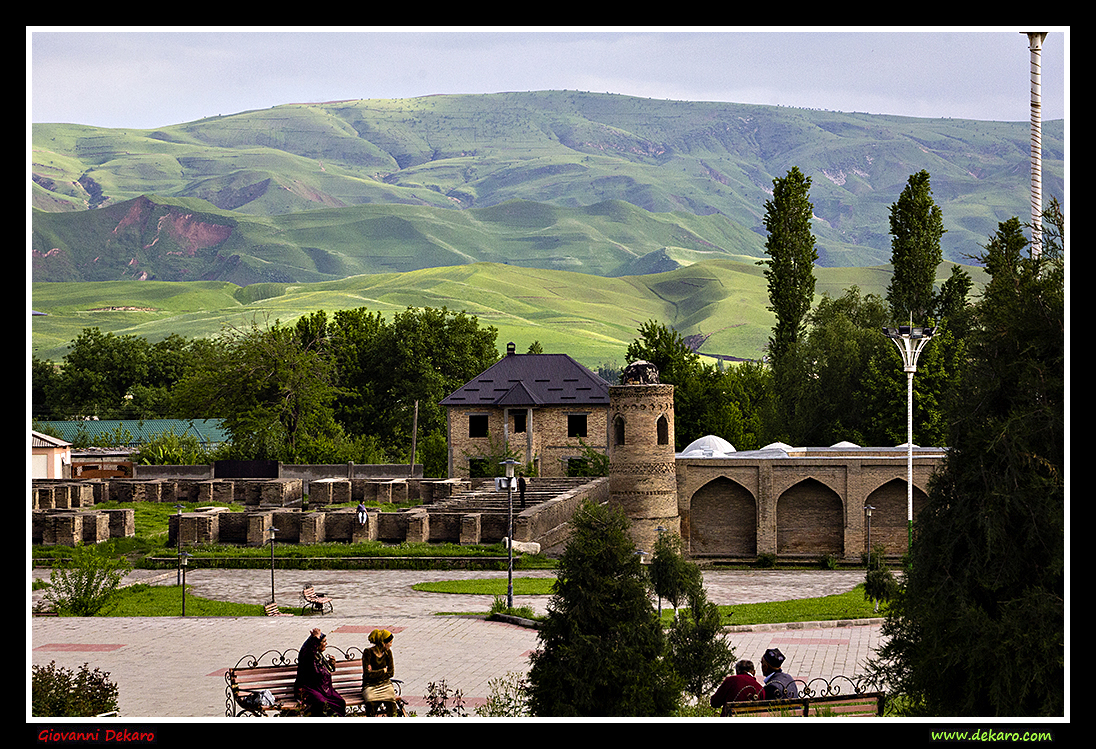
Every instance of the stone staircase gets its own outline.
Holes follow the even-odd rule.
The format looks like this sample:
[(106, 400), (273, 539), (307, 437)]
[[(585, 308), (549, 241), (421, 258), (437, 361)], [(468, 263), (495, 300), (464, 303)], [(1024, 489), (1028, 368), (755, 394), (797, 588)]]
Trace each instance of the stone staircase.
[[(457, 513), (461, 514), (478, 513), (507, 513), (509, 508), (508, 492), (495, 490), (493, 483), (484, 483), (481, 487), (456, 493), (427, 507), (430, 514), (443, 513)], [(525, 493), (525, 509), (530, 508), (556, 498), (560, 495), (582, 486), (593, 480), (587, 477), (578, 478), (541, 478), (527, 479), (528, 484)], [(519, 493), (515, 488), (513, 492), (513, 505), (515, 513), (522, 510)]]

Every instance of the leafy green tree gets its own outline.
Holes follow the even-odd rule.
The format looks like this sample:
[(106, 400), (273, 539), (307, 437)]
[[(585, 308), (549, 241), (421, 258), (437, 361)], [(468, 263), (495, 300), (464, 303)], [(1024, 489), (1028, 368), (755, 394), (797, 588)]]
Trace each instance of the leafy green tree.
[(452, 312), (444, 308), (409, 308), (395, 315), (389, 324), (379, 313), (361, 308), (336, 312), (330, 333), (338, 375), (339, 396), (337, 419), (350, 434), (374, 434), (392, 457), (402, 462), (409, 458), (412, 428), (418, 403), (418, 433), (428, 435), (446, 431), (446, 416), (440, 400), (497, 361), (497, 328), (482, 327), (475, 316)]
[[(734, 660), (734, 652), (723, 633), (721, 613), (716, 605), (708, 600), (699, 566), (684, 559), (682, 538), (674, 532), (659, 533), (649, 569), (649, 573), (655, 592), (674, 607), (674, 616), (667, 635), (670, 662), (681, 683), (685, 693), (698, 702), (713, 690), (729, 672)], [(678, 611), (681, 604), (687, 605), (684, 611)]]
[(336, 397), (333, 363), (314, 342), (302, 339), (293, 328), (283, 326), (278, 322), (262, 328), (255, 320), (248, 328), (227, 328), (198, 371), (191, 374), (177, 388), (176, 397), (187, 417), (223, 418), (224, 428), (232, 435), (232, 451), (235, 456), (252, 459), (269, 459), (287, 462), (311, 462), (320, 456), (316, 446), (342, 438), (342, 430), (334, 419), (333, 403)]
[(662, 599), (666, 600), (676, 610), (685, 600), (690, 590), (698, 586), (702, 586), (702, 579), (699, 568), (686, 560), (683, 555), (683, 541), (676, 532), (660, 532), (655, 545), (648, 571), (655, 593)]
[(658, 369), (660, 382), (678, 385), (687, 381), (700, 365), (699, 358), (685, 342), (680, 333), (664, 324), (649, 319), (638, 328), (639, 337), (630, 344), (625, 355), (626, 362), (631, 363), (639, 360), (648, 361)]
[(1064, 486), (1065, 482), (1064, 257), (1052, 242), (1038, 258), (1029, 257), (1019, 220), (1003, 221), (980, 257), (991, 278), (974, 312), (974, 332), (968, 339), (969, 355), (949, 436), (949, 452), (943, 467), (930, 484), (926, 506), (917, 515), (909, 566), (897, 596), (891, 601), (883, 631), (887, 639), (870, 668), (923, 713), (935, 716), (1056, 716), (1064, 713)]
[(669, 657), (686, 693), (698, 704), (704, 704), (704, 697), (711, 694), (731, 670), (735, 659), (735, 652), (723, 630), (722, 616), (718, 606), (708, 599), (703, 584), (690, 586), (686, 594), (686, 607), (682, 612), (676, 612), (668, 633)]
[(669, 661), (665, 658), (666, 640), (650, 599), (646, 576), (628, 534), (628, 520), (620, 509), (588, 502), (573, 516), (571, 537), (558, 563), (555, 590), (538, 636), (539, 646), (530, 658), (528, 697), (531, 714), (541, 717), (663, 716), (672, 714), (680, 701), (681, 687)]
[(896, 320), (924, 324), (931, 313), (934, 299), (933, 288), (937, 269), (942, 261), (941, 239), (944, 232), (941, 208), (935, 204), (931, 194), (929, 173), (924, 170), (910, 176), (898, 200), (890, 209), (890, 227), (892, 238), (892, 257), (893, 277), (887, 292), (887, 299)]

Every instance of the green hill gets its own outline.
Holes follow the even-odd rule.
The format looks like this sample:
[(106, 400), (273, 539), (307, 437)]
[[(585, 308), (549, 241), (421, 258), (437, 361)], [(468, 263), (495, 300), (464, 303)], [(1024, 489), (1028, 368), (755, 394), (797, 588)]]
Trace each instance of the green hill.
[[(651, 318), (672, 326), (684, 335), (696, 336), (701, 354), (746, 359), (760, 358), (773, 325), (762, 268), (751, 262), (724, 258), (706, 260), (663, 273), (607, 278), (572, 272), (483, 263), (361, 276), (314, 283), (261, 283), (242, 287), (226, 282), (165, 282), (35, 283), (32, 287), (34, 310), (46, 314), (32, 318), (34, 355), (59, 362), (68, 343), (86, 326), (159, 340), (174, 332), (189, 338), (215, 335), (223, 325), (246, 325), (252, 320), (289, 322), (314, 311), (366, 307), (388, 313), (412, 306), (448, 307), (478, 316), (482, 324), (498, 327), (500, 354), (511, 340), (523, 351), (536, 339), (546, 352), (566, 352), (590, 367), (606, 362), (620, 362), (641, 324)], [(855, 283), (865, 292), (883, 293), (890, 279), (890, 266), (866, 268), (817, 268), (817, 291), (836, 295)], [(951, 271), (947, 262), (938, 271), (942, 282)], [(977, 281), (983, 277), (981, 269), (967, 267)]]
[[(888, 211), (909, 175), (926, 168), (945, 219), (944, 257), (960, 263), (975, 252), (1002, 219), (1028, 215), (1028, 123), (937, 120), (708, 102), (683, 102), (565, 91), (536, 92), (284, 105), (150, 130), (116, 130), (66, 124), (32, 125), (33, 233), (36, 256), (35, 280), (107, 280), (138, 277), (230, 280), (243, 284), (269, 280), (315, 281), (350, 274), (488, 261), (611, 275), (644, 268), (635, 262), (653, 252), (652, 267), (665, 267), (679, 250), (757, 256), (764, 206), (774, 178), (796, 165), (811, 178), (821, 266), (877, 266), (889, 261)], [(146, 222), (140, 236), (116, 239), (84, 208), (113, 208), (153, 194), (159, 207), (195, 197), (194, 211), (234, 225), (223, 246), (179, 240), (168, 250), (168, 221), (180, 237), (189, 227), (152, 210), (161, 232)], [(1064, 183), (1064, 122), (1044, 122), (1043, 191), (1061, 197)], [(71, 213), (69, 223), (46, 220)]]
[(264, 282), (313, 282), (381, 272), (398, 272), (479, 262), (503, 263), (522, 267), (568, 270), (609, 277), (642, 269), (644, 255), (666, 251), (681, 259), (663, 268), (705, 257), (763, 257), (763, 238), (718, 215), (696, 216), (686, 213), (656, 214), (621, 201), (607, 201), (585, 207), (566, 207), (516, 200), (491, 207), (461, 211), (424, 206), (372, 204), (268, 216), (236, 215), (194, 198), (176, 199), (144, 196), (91, 211), (34, 214), (32, 239), (34, 281), (187, 280), (225, 280), (241, 285)]

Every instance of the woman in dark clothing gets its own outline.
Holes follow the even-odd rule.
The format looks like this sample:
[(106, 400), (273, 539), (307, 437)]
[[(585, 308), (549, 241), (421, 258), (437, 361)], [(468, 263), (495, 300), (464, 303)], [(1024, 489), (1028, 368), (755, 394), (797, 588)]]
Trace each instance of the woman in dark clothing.
[(298, 659), (295, 689), (309, 715), (332, 715), (345, 716), (346, 702), (333, 687), (331, 676), (335, 669), (335, 657), (323, 655), (326, 647), (326, 636), (318, 628), (312, 630), (309, 637), (301, 647)]
[(363, 652), (363, 681), (362, 692), (366, 705), (366, 714), (372, 716), (383, 706), (388, 717), (395, 717), (397, 713), (397, 697), (391, 680), (394, 674), (394, 662), (391, 650), (393, 634), (387, 630), (375, 629), (369, 634), (369, 640), (374, 646)]

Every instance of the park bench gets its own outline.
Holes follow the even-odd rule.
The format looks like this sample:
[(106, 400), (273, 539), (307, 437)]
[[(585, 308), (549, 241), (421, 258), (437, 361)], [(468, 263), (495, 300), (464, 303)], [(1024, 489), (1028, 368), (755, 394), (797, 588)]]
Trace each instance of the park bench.
[(885, 705), (885, 694), (880, 692), (861, 693), (863, 694), (818, 696), (779, 700), (762, 700), (727, 703), (724, 709), (724, 715), (732, 717), (882, 717)]
[(729, 717), (882, 717), (885, 707), (886, 695), (863, 677), (836, 676), (830, 679), (815, 678), (809, 684), (796, 680), (800, 697), (788, 699), (762, 700), (747, 700), (739, 702), (728, 702), (723, 706), (722, 716)]
[(294, 616), (294, 614), (286, 612), (281, 612), (277, 604), (273, 602), (271, 602), (264, 605), (264, 608), (266, 616)]
[(301, 593), (302, 609), (302, 615), (310, 610), (314, 612), (317, 611), (322, 614), (334, 611), (332, 599), (322, 594), (317, 594), (311, 584), (307, 584)]
[[(298, 651), (291, 649), (283, 652), (269, 651), (257, 657), (248, 654), (226, 671), (226, 717), (277, 715), (301, 715), (303, 706), (294, 692)], [(354, 648), (346, 652), (329, 645), (325, 652), (336, 657), (335, 671), (332, 675), (332, 685), (347, 702), (347, 712), (364, 712), (364, 701), (361, 694), (362, 676), (361, 652)], [(273, 699), (273, 705), (260, 705), (257, 697), (268, 690)]]

